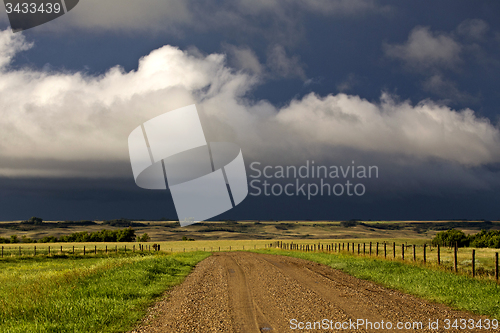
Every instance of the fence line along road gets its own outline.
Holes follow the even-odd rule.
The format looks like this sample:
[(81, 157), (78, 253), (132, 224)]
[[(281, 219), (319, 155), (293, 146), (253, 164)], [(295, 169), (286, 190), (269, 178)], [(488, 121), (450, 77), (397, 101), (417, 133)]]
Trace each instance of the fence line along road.
[[(397, 259), (397, 254), (396, 252), (397, 244), (392, 241), (392, 259), (390, 257), (388, 253), (388, 243), (383, 241), (383, 256), (379, 255), (380, 242), (375, 242), (375, 255), (373, 255), (372, 249), (373, 243), (357, 243), (357, 255), (372, 257), (385, 260), (397, 260), (404, 262), (411, 262), (426, 265), (433, 264), (428, 252), (435, 253), (433, 255), (436, 259), (435, 263), (441, 267), (446, 267), (444, 262), (452, 262), (454, 266), (450, 267), (455, 273), (464, 273), (469, 274), (473, 277), (479, 277), (478, 262), (476, 249), (471, 249), (470, 252), (465, 248), (460, 252), (463, 253), (461, 260), (470, 255), (469, 259), (462, 260), (463, 266), (470, 267), (470, 271), (466, 269), (459, 270), (459, 253), (457, 244), (449, 244), (444, 248), (452, 251), (450, 255), (446, 250), (443, 254), (443, 247), (439, 245), (435, 246), (424, 244), (420, 246), (406, 243), (401, 244), (400, 259)], [(355, 243), (336, 242), (328, 243), (308, 244), (288, 243), (281, 241), (275, 241), (267, 245), (267, 247), (288, 250), (310, 252), (342, 253), (352, 255), (356, 255), (355, 248)], [(493, 267), (495, 281), (499, 284), (499, 275), (498, 252), (494, 252), (494, 261)], [(491, 272), (483, 267), (480, 270), (481, 275), (492, 276)], [(411, 261), (405, 256), (405, 252), (411, 252)], [(421, 247), (421, 253), (420, 258), (418, 252)]]
[[(303, 244), (291, 242), (276, 241), (268, 244), (264, 244), (264, 248), (276, 248), (284, 250), (310, 252), (339, 253), (372, 257), (380, 259), (405, 262), (411, 262), (425, 265), (434, 264), (441, 267), (448, 267), (446, 263), (452, 263), (451, 269), (456, 273), (465, 273), (475, 277), (482, 275), (491, 275), (491, 271), (484, 268), (484, 262), (480, 264), (475, 248), (468, 252), (465, 247), (459, 254), (457, 243), (443, 247), (439, 245), (435, 246), (424, 244), (420, 246), (405, 243), (401, 244), (400, 256), (396, 254), (397, 244), (393, 241), (391, 247), (389, 242), (363, 243), (353, 243), (340, 242)], [(0, 258), (16, 256), (46, 256), (69, 255), (113, 254), (132, 252), (157, 252), (162, 251), (160, 244), (139, 244), (127, 249), (127, 245), (110, 247), (107, 245), (103, 248), (98, 249), (97, 245), (88, 248), (84, 246), (75, 250), (75, 246), (67, 247), (61, 246), (48, 246), (44, 249), (36, 246), (1, 246)], [(171, 248), (163, 249), (171, 252), (208, 251), (207, 247), (201, 248), (193, 247)], [(221, 251), (245, 250), (245, 245), (238, 247), (231, 245), (224, 247), (210, 247), (210, 252)], [(499, 282), (498, 252), (494, 252), (493, 262), (494, 279)], [(466, 269), (459, 270), (459, 255), (462, 264)], [(405, 252), (411, 252), (411, 259), (405, 256)], [(383, 245), (383, 256), (380, 250), (380, 245)], [(253, 249), (257, 249), (257, 245), (253, 245)], [(252, 249), (247, 245), (246, 250)], [(376, 251), (371, 251), (374, 246)]]

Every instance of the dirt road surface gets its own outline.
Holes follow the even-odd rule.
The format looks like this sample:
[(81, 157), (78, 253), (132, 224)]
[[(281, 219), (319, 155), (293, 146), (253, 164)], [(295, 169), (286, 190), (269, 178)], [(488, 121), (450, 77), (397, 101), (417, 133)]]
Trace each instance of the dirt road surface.
[[(244, 252), (217, 253), (198, 264), (183, 284), (170, 291), (165, 299), (156, 304), (142, 324), (132, 332), (137, 333), (163, 332), (168, 333), (181, 332), (185, 333), (232, 332), (236, 333), (291, 332), (494, 332), (480, 329), (444, 329), (446, 319), (450, 319), (452, 324), (455, 319), (469, 319), (477, 320), (486, 318), (455, 310), (445, 306), (424, 301), (419, 298), (381, 287), (373, 283), (355, 278), (326, 266), (295, 258)], [(307, 322), (322, 322), (326, 318), (329, 328), (321, 330), (317, 323), (316, 329), (306, 329)], [(342, 324), (350, 321), (354, 323), (362, 319), (366, 323), (355, 329), (347, 324), (340, 330)], [(439, 320), (439, 330), (429, 329), (429, 321)], [(410, 329), (397, 330), (398, 323), (402, 324)], [(422, 323), (421, 329), (416, 326), (418, 322)], [(366, 326), (368, 321), (376, 326)]]

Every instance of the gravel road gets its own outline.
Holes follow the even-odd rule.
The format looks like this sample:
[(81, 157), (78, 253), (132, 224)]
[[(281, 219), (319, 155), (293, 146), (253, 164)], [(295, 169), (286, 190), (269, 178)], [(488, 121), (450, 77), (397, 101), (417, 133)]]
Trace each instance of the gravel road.
[[(326, 266), (295, 258), (244, 252), (215, 253), (198, 264), (182, 285), (175, 288), (161, 301), (151, 308), (148, 316), (133, 333), (163, 332), (167, 333), (182, 332), (190, 333), (225, 332), (245, 333), (272, 332), (454, 332), (494, 332), (480, 329), (445, 329), (445, 319), (472, 319), (477, 320), (486, 318), (455, 310), (445, 306), (424, 301), (419, 298), (381, 287), (373, 283), (355, 278)], [(327, 319), (328, 329), (320, 329), (317, 323), (316, 329), (307, 329), (307, 323), (319, 322), (324, 325), (323, 319)], [(349, 319), (353, 323), (363, 319), (366, 323), (354, 329), (349, 325)], [(434, 322), (439, 319), (439, 329), (429, 329), (429, 321)], [(411, 329), (397, 330), (398, 322), (404, 327), (411, 324)], [(422, 322), (422, 330), (412, 326), (417, 322)]]

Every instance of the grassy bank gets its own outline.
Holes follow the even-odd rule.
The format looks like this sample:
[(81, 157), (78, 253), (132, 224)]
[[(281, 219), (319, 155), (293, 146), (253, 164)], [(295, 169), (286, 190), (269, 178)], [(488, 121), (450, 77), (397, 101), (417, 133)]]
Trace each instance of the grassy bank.
[(254, 252), (291, 256), (324, 264), (359, 278), (375, 282), (389, 288), (395, 289), (433, 301), (449, 305), (455, 308), (489, 316), (500, 320), (500, 286), (493, 281), (475, 279), (462, 275), (458, 275), (445, 271), (406, 264), (398, 261), (379, 260), (366, 257), (355, 257), (351, 255), (303, 252), (268, 249)]
[(181, 283), (185, 277), (197, 263), (211, 254), (207, 253), (192, 252), (169, 255), (130, 255), (113, 256), (45, 258), (41, 257), (4, 260), (0, 262), (0, 331), (8, 333), (21, 332), (115, 332), (130, 329), (137, 321), (143, 317), (148, 306), (169, 287)]

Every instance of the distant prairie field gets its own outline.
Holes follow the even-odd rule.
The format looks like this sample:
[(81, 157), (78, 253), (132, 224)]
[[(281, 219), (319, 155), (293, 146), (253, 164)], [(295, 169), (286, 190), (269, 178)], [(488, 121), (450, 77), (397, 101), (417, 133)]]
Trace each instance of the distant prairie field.
[(289, 240), (298, 239), (306, 240), (313, 239), (367, 239), (371, 238), (384, 239), (395, 238), (428, 240), (435, 236), (437, 232), (454, 228), (462, 230), (466, 233), (476, 233), (483, 229), (500, 229), (500, 222), (478, 221), (208, 221), (181, 228), (178, 222), (170, 221), (143, 221), (116, 220), (112, 221), (62, 221), (44, 222), (40, 225), (24, 224), (20, 221), (8, 222), (0, 222), (0, 237), (8, 238), (15, 234), (20, 240), (23, 236), (34, 239), (39, 239), (49, 236), (57, 237), (83, 231), (93, 232), (105, 229), (110, 230), (132, 227), (136, 232), (137, 237), (147, 232), (152, 242), (173, 241), (180, 241), (184, 239), (193, 239), (197, 241), (210, 240), (260, 240), (283, 239)]

